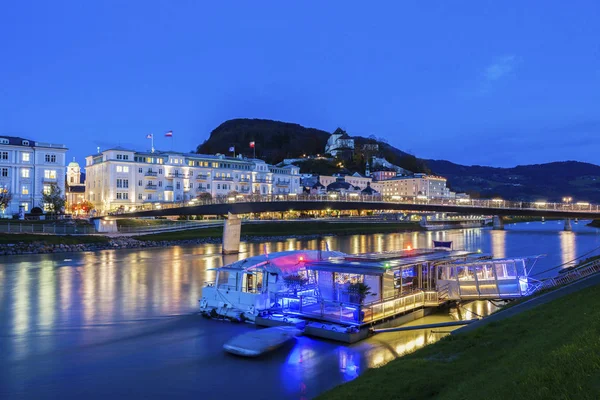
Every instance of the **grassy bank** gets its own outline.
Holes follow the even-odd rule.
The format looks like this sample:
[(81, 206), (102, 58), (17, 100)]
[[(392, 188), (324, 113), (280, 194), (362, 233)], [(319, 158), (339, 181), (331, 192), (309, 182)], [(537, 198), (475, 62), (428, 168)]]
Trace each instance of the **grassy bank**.
[(38, 242), (48, 244), (69, 244), (67, 245), (76, 244), (99, 243), (105, 243), (110, 240), (105, 236), (89, 235), (91, 236), (52, 235), (24, 234), (8, 234), (0, 233), (0, 244), (6, 244), (29, 243)]
[(600, 286), (593, 286), (497, 323), (492, 323), (469, 333), (447, 337), (439, 342), (391, 362), (385, 366), (367, 371), (364, 375), (321, 396), (325, 399), (367, 398), (372, 399), (516, 399), (596, 399), (600, 397)]
[[(276, 236), (299, 235), (334, 234), (340, 235), (359, 234), (382, 233), (393, 233), (391, 232), (422, 230), (418, 223), (400, 223), (396, 224), (386, 223), (336, 223), (321, 221), (314, 222), (308, 221), (306, 222), (270, 222), (258, 224), (242, 224), (242, 228), (241, 232), (242, 236)], [(223, 228), (219, 226), (209, 228), (151, 234), (147, 235), (137, 236), (136, 239), (143, 240), (152, 240), (156, 241), (165, 240), (190, 240), (211, 237), (222, 237)]]

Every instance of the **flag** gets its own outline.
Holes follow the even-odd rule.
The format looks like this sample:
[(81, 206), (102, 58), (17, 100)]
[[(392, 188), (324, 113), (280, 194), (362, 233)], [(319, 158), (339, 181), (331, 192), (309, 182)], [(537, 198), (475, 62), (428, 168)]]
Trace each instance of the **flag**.
[(231, 146), (233, 147), (229, 147), (229, 152), (234, 152), (235, 151), (235, 147)]
[(249, 144), (250, 149), (251, 148), (254, 148), (255, 146), (255, 142), (253, 141), (252, 140)]
[(165, 137), (171, 137), (173, 136), (173, 132), (171, 131), (169, 131), (165, 133)]
[(151, 134), (147, 134), (146, 137), (146, 139), (150, 139), (154, 136)]

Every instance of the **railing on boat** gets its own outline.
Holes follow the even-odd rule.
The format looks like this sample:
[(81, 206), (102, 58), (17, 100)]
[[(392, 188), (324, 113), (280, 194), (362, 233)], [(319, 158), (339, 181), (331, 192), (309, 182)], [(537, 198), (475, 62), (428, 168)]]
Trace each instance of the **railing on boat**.
[(578, 280), (600, 272), (600, 260), (595, 260), (591, 262), (584, 264), (558, 276), (541, 281), (541, 282), (537, 290), (544, 290), (549, 289), (560, 286), (565, 285)]
[(294, 314), (325, 321), (356, 325), (371, 323), (410, 311), (428, 306), (434, 307), (439, 305), (438, 295), (437, 291), (418, 291), (408, 295), (375, 302), (363, 305), (353, 303), (325, 300), (314, 295), (300, 295), (294, 298), (288, 294), (277, 294), (277, 301), (283, 313)]

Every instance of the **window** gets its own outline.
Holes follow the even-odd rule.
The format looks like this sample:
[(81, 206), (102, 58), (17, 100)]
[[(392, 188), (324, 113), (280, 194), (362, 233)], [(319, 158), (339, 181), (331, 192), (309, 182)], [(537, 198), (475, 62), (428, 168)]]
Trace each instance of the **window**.
[(29, 141), (27, 140), (23, 140), (22, 143), (23, 146), (29, 146)]
[(56, 155), (54, 154), (46, 154), (45, 157), (45, 162), (48, 163), (56, 163)]
[(30, 153), (22, 153), (22, 161), (25, 162), (29, 162), (30, 160)]
[(150, 200), (152, 199), (152, 194), (148, 194), (147, 199)]
[(126, 192), (120, 193), (122, 192), (117, 192), (116, 196), (117, 200), (128, 200), (128, 193)]
[(138, 181), (138, 186), (142, 186), (143, 185), (143, 181), (141, 180)]
[(159, 181), (158, 184), (159, 187), (162, 187), (162, 181)]
[(70, 177), (70, 183), (74, 183), (74, 177)]
[(7, 160), (9, 159), (8, 155), (8, 151), (3, 151), (1, 152), (0, 153), (0, 160)]
[(123, 159), (123, 155), (121, 154), (117, 154), (116, 158), (118, 159), (116, 160), (121, 160)]
[(44, 178), (47, 179), (56, 179), (56, 170), (44, 170)]
[(29, 203), (25, 202), (23, 203), (21, 203), (20, 206), (22, 206), (25, 212), (28, 212), (29, 210)]
[(163, 174), (163, 172), (162, 168), (159, 168), (158, 170), (158, 174)]
[(116, 182), (116, 186), (117, 188), (121, 188), (125, 187), (123, 185), (123, 179), (117, 179)]
[(30, 176), (30, 170), (26, 168), (22, 168), (24, 169), (21, 169), (21, 177), (24, 178), (29, 178)]
[(127, 188), (129, 187), (128, 183), (128, 179), (123, 179), (123, 188)]
[(138, 171), (139, 173), (143, 173), (143, 169), (141, 168), (139, 168)]
[(23, 185), (22, 188), (21, 194), (26, 195), (30, 194), (29, 193), (29, 185)]
[(51, 190), (51, 185), (46, 185), (48, 184), (44, 185), (43, 186), (43, 193), (47, 195), (50, 194)]
[(116, 167), (116, 172), (120, 172), (127, 173), (129, 172), (129, 167), (127, 166), (120, 166), (120, 165)]
[(176, 189), (180, 189), (181, 187), (181, 186), (180, 182), (177, 182), (176, 185)]
[(9, 140), (4, 138), (0, 138), (0, 144), (9, 144)]
[(220, 190), (221, 188), (221, 184), (217, 184), (217, 189)]
[(210, 189), (210, 184), (207, 184), (207, 189)]
[(138, 200), (142, 200), (142, 194), (140, 194), (142, 193), (138, 194)]

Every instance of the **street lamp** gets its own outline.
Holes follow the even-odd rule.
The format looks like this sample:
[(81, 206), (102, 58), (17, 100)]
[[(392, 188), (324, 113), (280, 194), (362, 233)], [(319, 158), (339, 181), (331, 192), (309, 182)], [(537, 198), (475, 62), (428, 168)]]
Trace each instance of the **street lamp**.
[(569, 203), (572, 201), (572, 197), (563, 197), (563, 202), (568, 204)]

